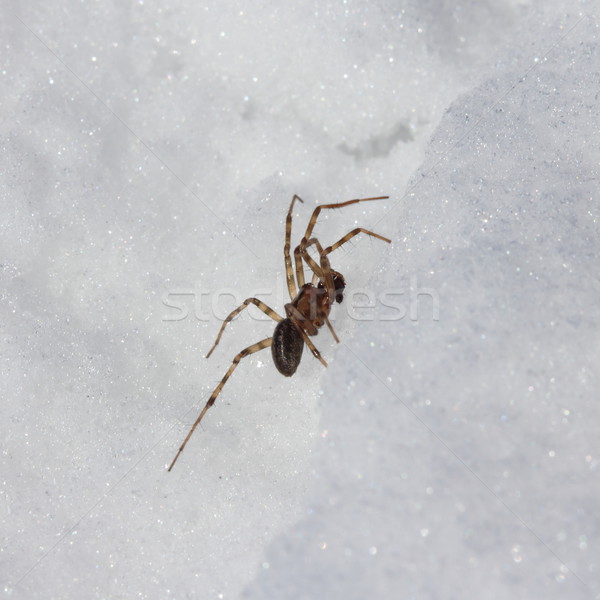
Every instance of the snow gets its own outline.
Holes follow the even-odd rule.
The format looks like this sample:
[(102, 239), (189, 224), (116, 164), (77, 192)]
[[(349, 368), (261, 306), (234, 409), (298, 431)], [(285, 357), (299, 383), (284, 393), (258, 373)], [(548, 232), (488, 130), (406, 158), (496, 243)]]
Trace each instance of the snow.
[[(12, 4), (2, 24), (2, 139), (0, 264), (2, 269), (1, 572), (3, 595), (13, 598), (255, 598), (599, 598), (598, 440), (599, 278), (598, 206), (600, 53), (597, 3), (552, 1), (542, 6), (507, 0), (493, 3), (395, 2), (186, 3), (182, 2)], [(257, 295), (280, 313), (287, 299), (282, 255), (285, 213), (294, 192), (306, 200), (294, 209), (295, 241), (316, 204), (384, 194), (391, 198), (323, 214), (314, 232), (327, 244), (360, 225), (392, 238), (392, 244), (358, 237), (331, 257), (348, 282), (345, 302), (334, 309), (339, 346), (325, 329), (314, 339), (330, 368), (306, 354), (294, 379), (280, 377), (267, 350), (242, 361), (170, 474), (165, 469), (201, 408), (239, 350), (272, 334), (273, 322), (253, 307), (229, 325), (211, 360), (204, 360), (224, 316), (247, 297)]]

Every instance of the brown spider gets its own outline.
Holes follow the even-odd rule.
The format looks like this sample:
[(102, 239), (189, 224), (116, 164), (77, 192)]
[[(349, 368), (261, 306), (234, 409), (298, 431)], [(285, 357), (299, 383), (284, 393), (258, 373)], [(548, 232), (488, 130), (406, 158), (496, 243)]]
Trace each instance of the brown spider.
[[(282, 317), (257, 298), (248, 298), (224, 320), (214, 344), (206, 356), (209, 357), (219, 342), (227, 324), (251, 303), (277, 322), (273, 335), (244, 349), (235, 356), (229, 369), (211, 395), (183, 442), (168, 469), (172, 469), (196, 428), (217, 397), (242, 358), (271, 346), (274, 363), (279, 372), (288, 377), (294, 374), (301, 360), (304, 344), (308, 346), (314, 356), (327, 368), (327, 364), (308, 336), (317, 335), (319, 328), (326, 324), (335, 340), (340, 342), (328, 318), (333, 302), (342, 303), (345, 284), (344, 277), (330, 266), (328, 255), (361, 232), (389, 243), (390, 239), (362, 228), (356, 228), (332, 245), (324, 249), (316, 238), (310, 237), (321, 210), (341, 208), (355, 203), (385, 199), (389, 196), (357, 199), (318, 206), (314, 210), (303, 238), (294, 251), (296, 277), (295, 281), (290, 252), (292, 214), (295, 200), (304, 201), (294, 194), (286, 219), (286, 237), (284, 251), (287, 285), (291, 302), (285, 305), (286, 318)], [(312, 283), (305, 283), (303, 259), (313, 272)], [(308, 248), (314, 245), (319, 253), (320, 265), (309, 255)]]

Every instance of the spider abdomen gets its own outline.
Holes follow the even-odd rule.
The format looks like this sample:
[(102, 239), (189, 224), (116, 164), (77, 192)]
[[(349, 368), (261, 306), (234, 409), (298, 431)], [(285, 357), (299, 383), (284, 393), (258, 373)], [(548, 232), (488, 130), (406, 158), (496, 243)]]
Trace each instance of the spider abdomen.
[(279, 372), (288, 377), (293, 375), (296, 371), (300, 362), (304, 346), (304, 341), (300, 332), (290, 319), (287, 318), (280, 321), (277, 325), (274, 332), (271, 346), (274, 363)]

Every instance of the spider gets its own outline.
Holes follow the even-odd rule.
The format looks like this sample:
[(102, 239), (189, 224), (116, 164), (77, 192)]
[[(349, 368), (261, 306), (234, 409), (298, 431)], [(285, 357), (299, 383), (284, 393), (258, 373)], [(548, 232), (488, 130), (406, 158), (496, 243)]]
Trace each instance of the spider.
[[(285, 305), (286, 319), (255, 297), (247, 299), (227, 316), (222, 325), (216, 339), (206, 358), (210, 357), (220, 340), (226, 325), (252, 303), (277, 323), (273, 335), (244, 349), (233, 358), (232, 364), (211, 395), (187, 435), (168, 468), (170, 472), (192, 435), (208, 410), (214, 403), (226, 382), (242, 359), (270, 346), (277, 371), (290, 378), (298, 369), (305, 343), (316, 358), (327, 368), (326, 362), (308, 336), (316, 336), (319, 330), (325, 323), (337, 343), (339, 340), (328, 318), (332, 306), (335, 302), (342, 303), (345, 281), (343, 275), (331, 268), (328, 255), (360, 233), (391, 243), (390, 239), (360, 227), (354, 229), (332, 245), (323, 249), (317, 238), (310, 236), (322, 209), (337, 209), (357, 203), (385, 199), (389, 196), (355, 199), (343, 202), (320, 205), (314, 209), (303, 238), (294, 251), (295, 277), (290, 253), (291, 239), (292, 212), (296, 200), (304, 202), (298, 195), (293, 195), (286, 220), (284, 255), (287, 285), (291, 302)], [(313, 273), (311, 283), (305, 283), (303, 259)], [(319, 264), (310, 256), (308, 249), (314, 245), (319, 255)]]

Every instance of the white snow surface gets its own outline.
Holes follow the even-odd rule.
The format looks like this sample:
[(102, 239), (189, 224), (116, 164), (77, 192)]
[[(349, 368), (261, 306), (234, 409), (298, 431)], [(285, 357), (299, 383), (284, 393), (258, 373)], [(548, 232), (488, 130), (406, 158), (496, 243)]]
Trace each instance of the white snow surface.
[[(600, 381), (600, 201), (600, 39), (598, 2), (443, 1), (317, 2), (140, 2), (5, 3), (1, 32), (2, 137), (0, 271), (1, 382), (0, 589), (7, 598), (196, 598), (307, 599), (600, 598)], [(316, 204), (384, 194), (391, 198), (322, 213), (314, 233), (327, 245), (359, 225), (392, 238), (392, 245), (360, 236), (330, 255), (333, 266), (347, 277), (346, 301), (333, 309), (338, 346), (325, 327), (314, 340), (330, 365), (327, 370), (306, 351), (297, 374), (288, 380), (275, 371), (268, 349), (242, 360), (171, 473), (165, 469), (210, 394), (239, 350), (272, 334), (273, 322), (252, 306), (229, 325), (212, 357), (204, 359), (226, 314), (245, 298), (257, 295), (282, 314), (286, 298), (283, 252), (285, 215), (294, 192), (306, 200), (293, 208), (296, 244)], [(352, 309), (353, 291), (376, 299), (374, 308)]]

